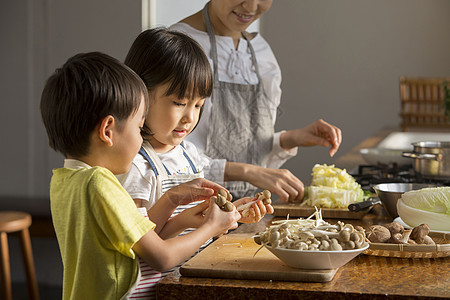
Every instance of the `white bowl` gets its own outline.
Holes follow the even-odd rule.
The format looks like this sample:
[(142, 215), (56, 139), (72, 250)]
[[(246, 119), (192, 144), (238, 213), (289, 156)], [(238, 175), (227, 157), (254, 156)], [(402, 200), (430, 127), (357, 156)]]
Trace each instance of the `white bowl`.
[(270, 246), (265, 245), (265, 247), (286, 264), (294, 268), (319, 270), (322, 269), (335, 269), (341, 267), (368, 248), (369, 244), (366, 243), (362, 248), (349, 250), (335, 251), (322, 251), (300, 250), (280, 248), (273, 248)]

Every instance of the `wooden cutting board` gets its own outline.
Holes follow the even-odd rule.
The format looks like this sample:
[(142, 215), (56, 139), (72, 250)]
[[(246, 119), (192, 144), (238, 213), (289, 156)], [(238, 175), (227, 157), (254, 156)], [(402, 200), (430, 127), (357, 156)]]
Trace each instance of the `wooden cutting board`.
[[(275, 201), (272, 205), (274, 209), (273, 215), (279, 217), (286, 217), (288, 214), (290, 218), (295, 217), (308, 217), (315, 212), (315, 207), (310, 207), (300, 206), (299, 203), (284, 203), (280, 201)], [(347, 209), (338, 209), (322, 208), (322, 218), (343, 219), (361, 219), (365, 215), (366, 215), (370, 208), (364, 210), (359, 212), (352, 212)]]
[(293, 268), (286, 265), (269, 251), (263, 247), (256, 255), (254, 255), (261, 246), (254, 242), (252, 236), (248, 234), (229, 234), (221, 237), (180, 267), (180, 272), (182, 276), (217, 278), (245, 279), (264, 280), (294, 281), (313, 282), (327, 282), (332, 280), (338, 269), (324, 270), (310, 270)]

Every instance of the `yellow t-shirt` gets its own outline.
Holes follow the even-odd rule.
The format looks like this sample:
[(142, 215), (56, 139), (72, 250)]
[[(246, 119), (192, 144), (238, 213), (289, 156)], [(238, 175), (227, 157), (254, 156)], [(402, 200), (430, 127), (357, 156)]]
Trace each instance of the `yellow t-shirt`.
[(137, 241), (150, 230), (154, 229), (155, 224), (144, 217), (138, 212), (132, 199), (109, 170), (99, 167), (74, 169), (68, 168), (54, 169), (50, 187), (51, 212), (64, 266), (63, 291), (63, 299), (120, 299), (135, 283), (138, 272), (138, 263), (132, 248)]

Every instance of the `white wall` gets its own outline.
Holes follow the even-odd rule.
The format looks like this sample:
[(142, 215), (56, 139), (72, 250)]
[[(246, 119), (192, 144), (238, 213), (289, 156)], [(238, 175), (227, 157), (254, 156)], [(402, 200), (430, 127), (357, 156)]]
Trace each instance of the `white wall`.
[[(400, 75), (415, 76), (450, 76), (450, 1), (446, 0), (381, 0), (377, 1), (361, 0), (305, 0), (301, 1), (287, 0), (273, 1), (273, 7), (263, 17), (261, 24), (261, 32), (271, 45), (281, 67), (283, 76), (282, 88), (283, 92), (281, 109), (277, 124), (277, 129), (291, 129), (305, 126), (320, 117), (339, 126), (343, 131), (343, 143), (336, 157), (347, 152), (368, 136), (387, 126), (398, 128), (400, 107), (398, 80)], [(310, 182), (311, 167), (316, 163), (333, 163), (335, 159), (330, 159), (326, 150), (315, 147), (302, 149), (297, 156), (284, 165), (305, 182)]]
[[(63, 166), (63, 158), (48, 147), (48, 142), (39, 112), (40, 95), (45, 81), (51, 73), (71, 56), (80, 52), (101, 51), (123, 60), (132, 42), (141, 30), (141, 3), (137, 1), (107, 0), (76, 0), (1, 0), (0, 5), (0, 34), (2, 38), (0, 50), (0, 129), (0, 154), (2, 170), (0, 174), (0, 210), (11, 209), (19, 209), (30, 212), (34, 215), (50, 215), (48, 191), (52, 168)], [(32, 237), (32, 241), (37, 277), (40, 284), (55, 285), (62, 285), (62, 263), (56, 239)], [(11, 274), (13, 282), (25, 282), (25, 278), (18, 240), (10, 237)]]
[(63, 158), (48, 147), (48, 141), (41, 120), (39, 109), (40, 96), (45, 81), (54, 70), (61, 65), (71, 56), (79, 52), (102, 51), (123, 61), (132, 42), (141, 30), (141, 5), (140, 1), (105, 0), (99, 1), (79, 0), (75, 1), (65, 0), (1, 0), (0, 5), (0, 35), (2, 39), (0, 50), (0, 89), (2, 99), (0, 113), (1, 143), (0, 153), (2, 169), (0, 173), (0, 198), (15, 197), (13, 201), (1, 201), (0, 209), (23, 209), (38, 214), (49, 214), (48, 189), (52, 168), (63, 166)]

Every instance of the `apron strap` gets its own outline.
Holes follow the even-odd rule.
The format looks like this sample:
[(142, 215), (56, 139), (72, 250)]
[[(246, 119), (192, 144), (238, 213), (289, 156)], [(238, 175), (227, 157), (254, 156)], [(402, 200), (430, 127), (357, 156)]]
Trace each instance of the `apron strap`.
[(186, 158), (192, 169), (195, 174), (198, 173), (198, 172), (194, 164), (189, 156), (185, 150), (186, 149), (183, 142), (181, 144), (183, 152), (184, 157)]
[(211, 52), (210, 54), (212, 58), (213, 62), (214, 81), (218, 81), (218, 63), (217, 52), (215, 35), (214, 31), (210, 18), (208, 10), (209, 1), (208, 3), (206, 3), (203, 9), (202, 14), (207, 32), (209, 36), (211, 47)]
[(144, 148), (143, 149), (142, 145), (139, 151), (139, 155), (140, 153), (149, 163), (152, 169), (156, 176), (159, 176), (159, 173), (155, 165), (151, 159), (148, 155)]
[[(202, 15), (209, 38), (211, 46), (210, 54), (213, 61), (214, 82), (219, 82), (218, 69), (218, 61), (216, 41), (214, 30), (210, 18), (208, 8), (209, 2), (205, 4), (205, 5), (202, 11)], [(252, 64), (255, 68), (255, 72), (257, 76), (258, 80), (258, 85), (262, 86), (262, 80), (260, 75), (259, 68), (253, 46), (248, 38), (248, 34), (245, 32), (241, 32), (241, 34), (247, 42), (248, 47), (251, 53)]]
[[(141, 147), (139, 151), (139, 152), (149, 163), (156, 176), (159, 176), (159, 173), (157, 168), (155, 164), (148, 154), (147, 153), (143, 147)], [(166, 166), (162, 163), (168, 175), (171, 175), (169, 171)]]
[(262, 85), (262, 81), (259, 70), (259, 66), (257, 62), (256, 55), (254, 51), (254, 49), (249, 39), (248, 40), (248, 36), (247, 32), (243, 32), (241, 33), (245, 40), (246, 40), (251, 53), (252, 63), (255, 68), (255, 72), (257, 76), (259, 84)]

